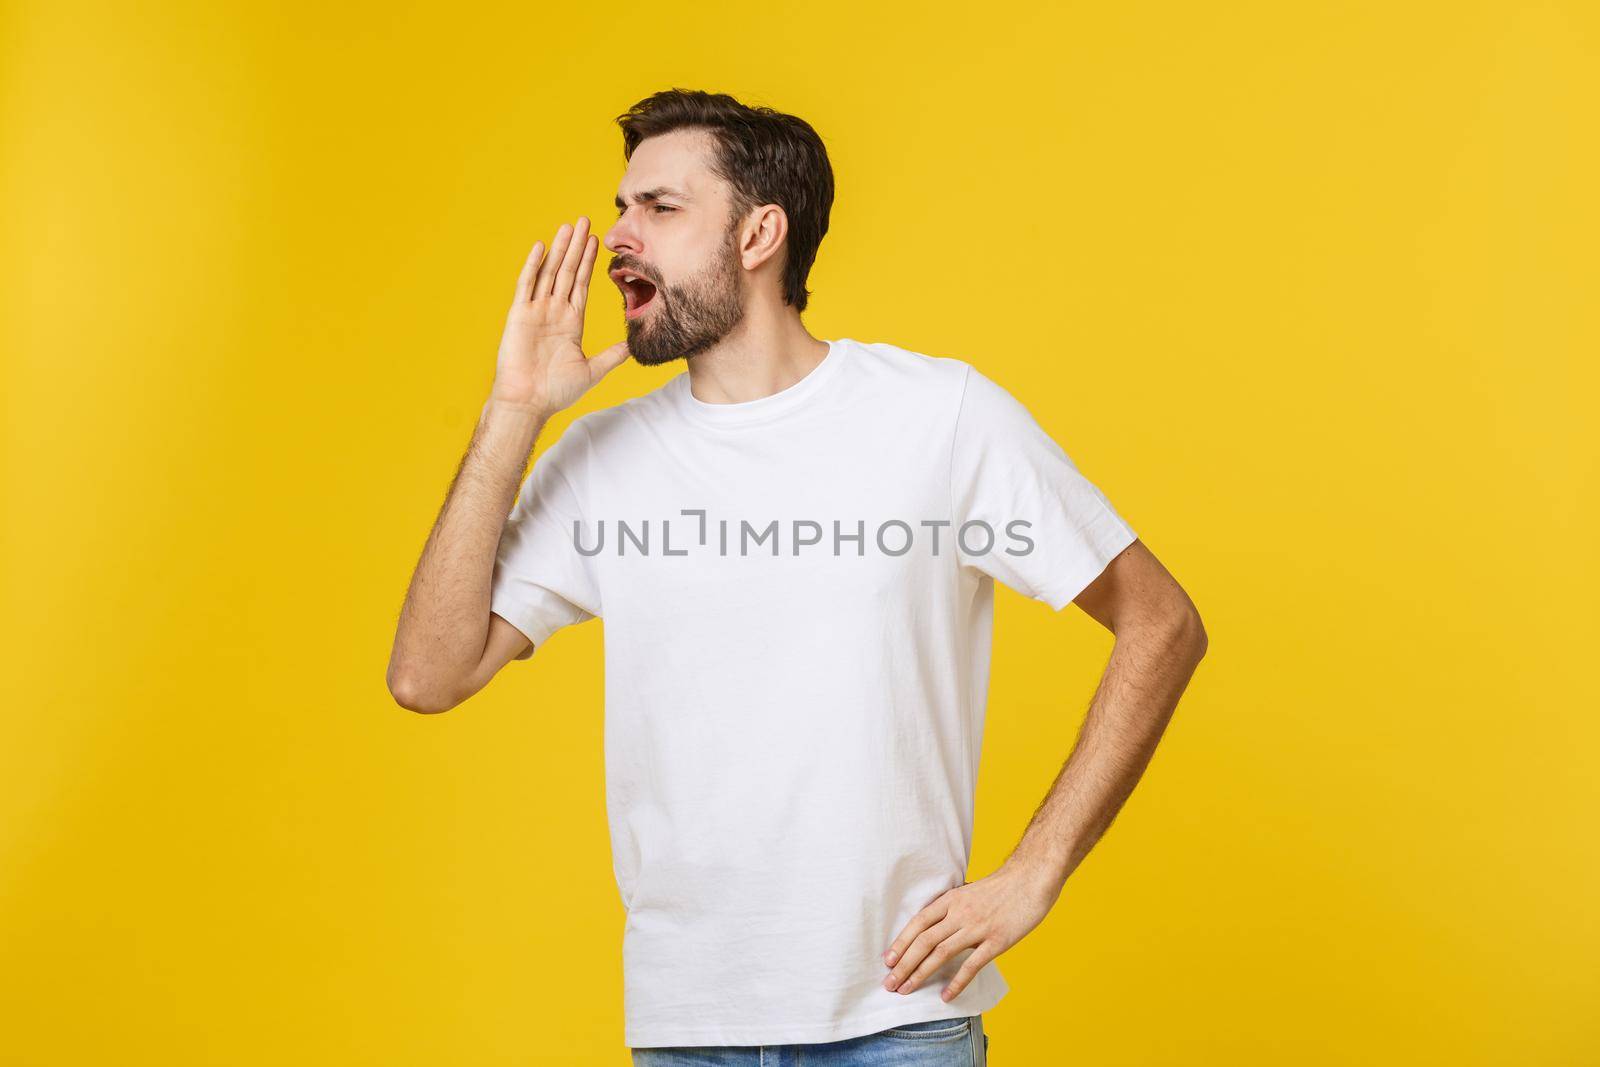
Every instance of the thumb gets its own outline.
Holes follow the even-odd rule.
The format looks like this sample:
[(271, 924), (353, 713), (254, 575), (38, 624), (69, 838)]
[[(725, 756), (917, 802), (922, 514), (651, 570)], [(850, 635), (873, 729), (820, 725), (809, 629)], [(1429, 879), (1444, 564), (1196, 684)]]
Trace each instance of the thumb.
[(627, 341), (623, 340), (586, 359), (590, 374), (591, 384), (597, 382), (605, 375), (627, 360), (630, 354), (627, 345)]

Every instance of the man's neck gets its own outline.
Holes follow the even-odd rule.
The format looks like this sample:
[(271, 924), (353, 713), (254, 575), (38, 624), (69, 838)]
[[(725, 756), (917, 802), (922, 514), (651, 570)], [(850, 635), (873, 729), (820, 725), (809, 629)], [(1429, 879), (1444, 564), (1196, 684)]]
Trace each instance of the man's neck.
[(707, 403), (741, 403), (768, 397), (801, 381), (828, 355), (828, 343), (811, 336), (791, 306), (749, 307), (743, 322), (717, 345), (687, 359), (692, 396)]

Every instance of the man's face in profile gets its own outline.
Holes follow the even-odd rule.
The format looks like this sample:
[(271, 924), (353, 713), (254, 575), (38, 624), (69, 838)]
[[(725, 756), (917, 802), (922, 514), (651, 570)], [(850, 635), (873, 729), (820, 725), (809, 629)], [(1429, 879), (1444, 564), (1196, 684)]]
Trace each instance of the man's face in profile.
[(706, 162), (713, 149), (709, 134), (699, 130), (681, 130), (644, 139), (634, 150), (618, 192), (620, 216), (604, 237), (605, 247), (614, 253), (607, 272), (623, 292), (629, 353), (639, 364), (654, 365), (692, 356), (713, 346), (738, 325), (743, 316), (743, 273), (737, 249), (738, 229), (730, 223), (730, 187), (709, 169)]

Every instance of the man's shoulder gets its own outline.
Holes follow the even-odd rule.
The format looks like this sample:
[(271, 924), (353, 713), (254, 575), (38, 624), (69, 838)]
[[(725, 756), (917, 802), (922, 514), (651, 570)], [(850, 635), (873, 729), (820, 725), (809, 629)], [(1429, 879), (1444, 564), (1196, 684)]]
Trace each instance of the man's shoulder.
[(892, 397), (919, 405), (942, 402), (959, 397), (972, 366), (965, 360), (952, 356), (935, 354), (888, 342), (850, 341), (854, 348), (860, 375)]
[(865, 353), (863, 363), (887, 372), (941, 382), (958, 381), (964, 376), (971, 364), (957, 357), (931, 353), (888, 342), (879, 341), (871, 342), (851, 340), (847, 341)]
[[(867, 362), (876, 366), (889, 391), (888, 396), (908, 403), (923, 411), (936, 410), (951, 415), (959, 422), (1025, 427), (1035, 421), (1031, 411), (1021, 398), (992, 374), (985, 373), (977, 364), (956, 357), (933, 355), (886, 343), (875, 343), (862, 346), (873, 355)], [(915, 383), (922, 383), (927, 388), (919, 388)]]
[(673, 377), (646, 393), (626, 399), (616, 404), (590, 411), (574, 418), (564, 433), (579, 435), (591, 443), (598, 443), (667, 415), (671, 405), (670, 390), (678, 387), (677, 378)]

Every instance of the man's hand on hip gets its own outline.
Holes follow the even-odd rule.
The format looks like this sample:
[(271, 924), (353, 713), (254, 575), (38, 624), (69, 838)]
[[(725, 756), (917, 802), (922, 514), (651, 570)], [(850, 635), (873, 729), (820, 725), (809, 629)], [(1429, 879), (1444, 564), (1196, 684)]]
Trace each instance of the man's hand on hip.
[(986, 964), (1018, 942), (1044, 919), (1059, 895), (1060, 886), (1019, 864), (1008, 864), (986, 877), (945, 891), (911, 918), (884, 956), (885, 965), (891, 968), (883, 984), (889, 990), (907, 994), (956, 954), (969, 948), (973, 949), (941, 996), (947, 1001), (957, 996)]

